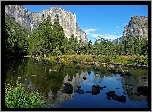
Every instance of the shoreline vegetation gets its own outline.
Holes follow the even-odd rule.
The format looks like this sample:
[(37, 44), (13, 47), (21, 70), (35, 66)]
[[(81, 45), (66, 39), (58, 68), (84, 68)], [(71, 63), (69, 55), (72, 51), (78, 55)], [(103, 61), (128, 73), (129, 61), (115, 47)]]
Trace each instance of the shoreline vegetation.
[(117, 56), (113, 57), (103, 56), (87, 55), (66, 55), (56, 56), (44, 57), (46, 58), (39, 57), (35, 57), (28, 55), (29, 56), (25, 56), (23, 57), (33, 58), (39, 61), (43, 59), (43, 60), (47, 60), (53, 63), (58, 63), (69, 64), (67, 63), (78, 64), (76, 63), (88, 65), (101, 66), (101, 65), (106, 66), (121, 65), (131, 67), (133, 66), (140, 67), (148, 68), (148, 57), (146, 56)]

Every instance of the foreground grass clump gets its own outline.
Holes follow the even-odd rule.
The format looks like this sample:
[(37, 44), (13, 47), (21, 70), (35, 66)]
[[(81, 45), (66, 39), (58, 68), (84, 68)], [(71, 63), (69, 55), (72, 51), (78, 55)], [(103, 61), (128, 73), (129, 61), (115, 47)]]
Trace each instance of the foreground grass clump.
[(8, 108), (43, 108), (43, 105), (44, 103), (41, 96), (40, 96), (38, 92), (34, 92), (30, 93), (29, 92), (25, 90), (25, 88), (20, 85), (22, 84), (18, 84), (18, 82), (16, 87), (7, 86), (5, 89), (5, 107)]

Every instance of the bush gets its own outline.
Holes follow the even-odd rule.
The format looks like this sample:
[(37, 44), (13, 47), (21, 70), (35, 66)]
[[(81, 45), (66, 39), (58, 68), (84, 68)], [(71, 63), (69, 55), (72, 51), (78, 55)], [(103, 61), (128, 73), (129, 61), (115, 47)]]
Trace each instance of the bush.
[(15, 87), (7, 86), (5, 89), (5, 107), (8, 108), (42, 108), (43, 106), (43, 102), (42, 97), (38, 94), (40, 93), (36, 92), (30, 93), (26, 91), (24, 87), (20, 86), (22, 85), (17, 83), (17, 86)]
[(57, 62), (56, 57), (54, 56), (50, 56), (50, 61), (52, 64), (56, 64)]
[(106, 62), (110, 62), (110, 57), (106, 56), (104, 57), (103, 58), (103, 62), (108, 63)]

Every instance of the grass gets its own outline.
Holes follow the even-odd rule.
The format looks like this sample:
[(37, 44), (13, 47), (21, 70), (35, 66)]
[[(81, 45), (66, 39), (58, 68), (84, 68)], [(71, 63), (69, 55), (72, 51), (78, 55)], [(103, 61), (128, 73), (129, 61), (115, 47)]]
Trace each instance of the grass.
[(5, 107), (8, 108), (44, 108), (44, 103), (42, 99), (44, 98), (37, 92), (29, 92), (26, 90), (25, 89), (25, 88), (20, 85), (22, 84), (18, 84), (18, 83), (17, 81), (17, 86), (15, 87), (13, 87), (9, 85), (6, 86), (5, 91)]
[[(65, 65), (68, 65), (73, 63), (74, 64), (86, 64), (90, 65), (88, 64), (99, 63), (114, 63), (125, 64), (140, 65), (148, 65), (148, 56), (117, 56), (119, 55), (115, 56), (103, 56), (87, 55), (62, 55), (61, 54), (59, 63), (61, 63)], [(49, 61), (53, 64), (57, 63), (57, 57), (53, 56), (50, 56)]]

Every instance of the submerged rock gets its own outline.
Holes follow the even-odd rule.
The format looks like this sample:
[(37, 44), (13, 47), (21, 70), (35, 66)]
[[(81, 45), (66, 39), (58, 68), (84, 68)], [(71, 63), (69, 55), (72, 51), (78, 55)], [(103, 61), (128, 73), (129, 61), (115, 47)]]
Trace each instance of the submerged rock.
[(65, 86), (63, 87), (61, 91), (64, 93), (71, 94), (73, 93), (73, 86), (69, 83), (64, 83)]
[(133, 75), (129, 72), (123, 72), (122, 71), (121, 76), (126, 76), (124, 75), (128, 76), (132, 76)]
[(74, 91), (80, 94), (84, 94), (85, 92), (81, 89), (79, 88)]
[(107, 96), (106, 98), (109, 100), (111, 100), (111, 97)]
[(104, 94), (108, 95), (106, 96), (113, 97), (111, 96), (115, 95), (115, 91), (110, 91)]
[(126, 96), (123, 95), (119, 96), (115, 94), (115, 91), (110, 91), (106, 93), (104, 93), (108, 96), (106, 98), (109, 100), (111, 98), (114, 100), (121, 102), (126, 102)]
[(120, 102), (126, 102), (126, 96), (122, 95), (120, 96), (114, 95), (113, 94), (112, 99)]
[(141, 94), (142, 95), (146, 95), (147, 97), (148, 93), (148, 86), (140, 86), (138, 87), (137, 88), (137, 92)]
[(82, 88), (80, 87), (82, 86), (77, 86), (78, 89)]
[(85, 80), (88, 78), (84, 77), (82, 78)]
[(92, 88), (92, 94), (95, 95), (100, 93), (101, 88), (102, 89), (98, 84), (97, 86), (93, 85)]

